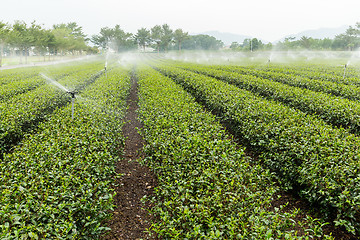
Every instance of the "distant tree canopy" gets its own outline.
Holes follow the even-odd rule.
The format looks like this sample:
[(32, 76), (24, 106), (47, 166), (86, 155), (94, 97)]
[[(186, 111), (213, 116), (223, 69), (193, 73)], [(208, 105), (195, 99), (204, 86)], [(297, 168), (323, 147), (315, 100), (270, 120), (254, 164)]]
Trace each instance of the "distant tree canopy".
[(142, 28), (138, 30), (136, 36), (135, 34), (135, 39), (138, 45), (143, 48), (144, 53), (147, 45), (148, 47), (151, 43), (150, 31), (145, 28)]
[(173, 39), (173, 32), (167, 24), (163, 24), (162, 26), (158, 25), (157, 25), (152, 28), (151, 28), (149, 37), (150, 37), (151, 46), (153, 46), (158, 52), (161, 50), (165, 51), (169, 49), (168, 48)]
[[(190, 35), (181, 29), (172, 30), (168, 24), (156, 25), (150, 29), (142, 28), (138, 30), (136, 34), (128, 33), (121, 29), (120, 25), (115, 25), (115, 28), (104, 27), (100, 29), (100, 33), (89, 38), (83, 31), (82, 27), (75, 22), (57, 24), (53, 25), (52, 29), (46, 29), (34, 21), (29, 24), (23, 21), (16, 21), (12, 24), (7, 23), (0, 21), (0, 67), (3, 55), (17, 55), (25, 58), (31, 54), (46, 56), (47, 55), (86, 54), (98, 52), (98, 48), (105, 50), (110, 48), (116, 52), (126, 51), (141, 48), (145, 51), (147, 47), (152, 47), (155, 51), (182, 50), (218, 50), (224, 46), (223, 42), (209, 35)], [(246, 51), (269, 50), (273, 48), (281, 50), (299, 49), (320, 50), (347, 50), (351, 51), (360, 48), (360, 21), (353, 26), (349, 26), (345, 33), (338, 35), (333, 39), (315, 39), (310, 37), (304, 36), (297, 40), (291, 37), (279, 42), (274, 46), (271, 43), (265, 44), (257, 38), (245, 39), (243, 43), (233, 42), (229, 48), (235, 51)], [(88, 46), (90, 40), (95, 47)]]
[[(135, 35), (118, 30), (119, 34), (123, 40), (119, 42), (121, 44), (113, 46), (114, 40), (114, 30), (109, 28), (102, 28), (99, 35), (94, 35), (91, 40), (97, 47), (104, 49), (111, 48), (120, 51), (124, 51), (134, 49), (134, 47), (140, 47), (145, 51), (146, 47), (151, 47), (158, 52), (162, 51), (175, 50), (181, 51), (182, 49), (193, 50), (218, 50), (224, 46), (223, 42), (209, 35), (201, 35), (189, 36), (189, 34), (181, 29), (172, 30), (168, 24), (161, 25), (156, 25), (150, 29), (143, 28), (139, 29)], [(114, 28), (119, 29), (118, 25)], [(120, 49), (119, 46), (123, 46)]]
[(25, 23), (27, 22), (17, 20), (12, 24), (0, 22), (0, 67), (2, 58), (5, 55), (17, 55), (21, 57), (25, 57), (25, 63), (27, 57), (31, 54), (46, 56), (44, 55), (67, 54), (74, 54), (72, 55), (87, 53), (93, 53), (97, 50), (88, 46), (88, 40), (82, 30), (82, 27), (75, 22), (65, 23), (54, 25), (52, 29), (45, 29), (42, 25), (38, 24), (34, 21), (30, 24)]
[(294, 50), (298, 49), (317, 50), (332, 50), (334, 45), (334, 40), (328, 39), (330, 38), (319, 39), (315, 39), (310, 37), (302, 36), (299, 40), (295, 40), (295, 38), (291, 38), (291, 37), (287, 38), (282, 42), (277, 43), (276, 48), (280, 50)]
[(244, 40), (242, 44), (241, 44), (237, 42), (233, 42), (230, 46), (230, 50), (231, 49), (235, 51), (241, 51), (239, 50), (246, 51), (251, 51), (264, 50), (268, 50), (272, 49), (273, 45), (271, 43), (265, 44), (261, 41), (256, 38), (249, 39), (251, 38), (248, 38), (244, 39)]
[(332, 48), (335, 49), (339, 49), (352, 50), (356, 49), (360, 47), (360, 22), (357, 22), (355, 26), (355, 27), (350, 26), (346, 31), (344, 34), (337, 35), (334, 40), (332, 44)]
[(61, 52), (62, 55), (65, 52), (71, 52), (75, 55), (75, 52), (81, 52), (87, 49), (87, 40), (86, 35), (82, 32), (82, 27), (78, 26), (76, 22), (70, 22), (72, 23), (64, 24), (58, 24), (53, 26), (52, 34), (53, 33), (55, 37), (55, 50)]
[(133, 34), (125, 32), (125, 31), (121, 29), (119, 25), (117, 25), (113, 28), (105, 27), (100, 29), (100, 33), (101, 34), (92, 36), (92, 37), (91, 41), (98, 47), (105, 49), (111, 48), (113, 50), (117, 52), (120, 52), (129, 50), (137, 48), (136, 40), (134, 38)]
[(223, 47), (225, 45), (224, 44), (221, 40), (217, 40), (215, 37), (207, 35), (199, 34), (201, 35), (194, 35), (190, 36), (185, 40), (183, 41), (182, 46), (183, 49), (194, 50), (217, 50)]
[(347, 50), (351, 51), (360, 48), (360, 21), (354, 26), (356, 27), (349, 26), (345, 33), (338, 35), (333, 39), (327, 38), (321, 39), (317, 39), (305, 36), (302, 36), (300, 39), (296, 40), (295, 37), (288, 37), (283, 40), (279, 42), (274, 46), (270, 43), (264, 44), (259, 40), (255, 38), (251, 39), (245, 39), (242, 43), (234, 42), (230, 45), (230, 49), (237, 51), (248, 51), (265, 50), (269, 50), (273, 47), (278, 50), (298, 50), (302, 49), (313, 50)]
[(181, 29), (176, 29), (174, 32), (174, 40), (178, 47), (178, 50), (181, 51), (182, 44), (185, 40), (189, 39), (189, 36), (187, 32), (183, 32), (183, 30)]
[(326, 38), (322, 39), (315, 39), (310, 37), (302, 36), (298, 41), (293, 38), (286, 38), (283, 42), (279, 42), (276, 46), (276, 48), (285, 50), (292, 49), (297, 49), (320, 50), (347, 50), (351, 51), (356, 49), (360, 47), (360, 21), (354, 26), (356, 27), (349, 26), (345, 33), (338, 35), (333, 39)]

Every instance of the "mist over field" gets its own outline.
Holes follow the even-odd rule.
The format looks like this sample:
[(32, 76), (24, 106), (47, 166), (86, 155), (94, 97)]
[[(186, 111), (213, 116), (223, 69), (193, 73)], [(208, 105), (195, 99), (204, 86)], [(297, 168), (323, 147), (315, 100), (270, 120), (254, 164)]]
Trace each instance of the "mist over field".
[(293, 240), (310, 239), (343, 240), (360, 239), (360, 37), (359, 0), (300, 1), (273, 0), (235, 1), (184, 1), (171, 4), (164, 0), (143, 1), (89, 0), (84, 1), (12, 0), (1, 3), (0, 30), (0, 239), (98, 239), (102, 240), (125, 239), (286, 239)]

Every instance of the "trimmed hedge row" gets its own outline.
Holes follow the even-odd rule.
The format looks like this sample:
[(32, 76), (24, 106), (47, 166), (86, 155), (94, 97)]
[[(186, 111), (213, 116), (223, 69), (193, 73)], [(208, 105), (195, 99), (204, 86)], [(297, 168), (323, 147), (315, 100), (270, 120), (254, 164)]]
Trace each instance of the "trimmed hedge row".
[(130, 80), (127, 73), (122, 70), (108, 72), (107, 77), (98, 78), (96, 82), (76, 100), (75, 109), (75, 119), (71, 121), (71, 104), (54, 112), (48, 121), (40, 124), (38, 133), (27, 137), (11, 154), (6, 154), (0, 164), (0, 239), (97, 239), (107, 229), (103, 224), (104, 220), (109, 218), (109, 210), (113, 207), (112, 203), (114, 194), (111, 188), (115, 174), (115, 163), (122, 152), (124, 141), (121, 131), (127, 96), (130, 88)]
[(270, 72), (285, 73), (283, 74), (302, 76), (311, 79), (316, 79), (324, 81), (329, 81), (349, 85), (355, 85), (360, 86), (360, 79), (353, 73), (356, 73), (353, 68), (349, 67), (345, 70), (345, 79), (344, 76), (344, 67), (338, 67), (340, 66), (332, 67), (317, 67), (312, 66), (307, 68), (292, 67), (278, 66), (280, 67), (274, 66), (269, 67), (271, 68), (265, 68), (263, 66), (260, 70)]
[(39, 68), (34, 67), (32, 68), (22, 68), (14, 69), (2, 70), (0, 67), (0, 86), (4, 87), (7, 85), (6, 84), (14, 82), (19, 81), (36, 76), (37, 74), (38, 76), (38, 70)]
[(264, 97), (278, 101), (307, 113), (313, 114), (321, 118), (330, 124), (347, 128), (352, 132), (358, 134), (360, 133), (360, 104), (356, 102), (322, 93), (290, 86), (277, 82), (248, 75), (214, 69), (212, 67), (188, 65), (176, 65), (176, 66), (222, 80), (239, 87), (259, 94)]
[[(4, 84), (2, 89), (0, 89), (0, 102), (6, 101), (19, 94), (25, 93), (34, 89), (46, 83), (47, 83), (43, 76), (38, 75), (41, 69), (35, 68), (31, 71), (25, 72), (24, 74), (16, 73), (16, 74), (19, 79), (11, 81), (6, 84)], [(87, 72), (95, 66), (88, 64), (84, 64), (77, 67), (73, 67), (67, 66), (61, 67), (51, 68), (46, 71), (50, 75), (52, 79), (58, 80), (72, 74), (76, 71), (78, 75), (81, 72)], [(24, 72), (23, 70), (19, 72)]]
[(139, 113), (140, 119), (144, 126), (142, 133), (147, 143), (144, 148), (146, 155), (144, 162), (154, 170), (158, 177), (158, 186), (155, 190), (156, 195), (152, 200), (154, 205), (152, 212), (158, 221), (152, 225), (152, 229), (160, 238), (169, 239), (299, 239), (316, 235), (324, 237), (318, 223), (312, 226), (305, 224), (310, 230), (304, 232), (302, 237), (294, 229), (295, 223), (292, 219), (297, 213), (284, 213), (280, 209), (270, 210), (274, 195), (278, 189), (271, 180), (271, 174), (255, 163), (250, 163), (249, 159), (244, 155), (244, 148), (235, 145), (212, 114), (206, 113), (200, 105), (196, 103), (194, 98), (169, 79), (149, 68), (143, 68), (136, 72), (139, 83)]
[(325, 81), (317, 79), (310, 79), (305, 77), (285, 74), (283, 73), (262, 71), (260, 70), (253, 70), (247, 69), (240, 67), (235, 67), (223, 66), (217, 65), (219, 66), (213, 66), (220, 70), (235, 72), (248, 75), (252, 75), (258, 77), (267, 79), (286, 84), (291, 86), (298, 87), (311, 90), (318, 92), (322, 92), (350, 99), (351, 100), (360, 100), (360, 86), (348, 85), (329, 81)]
[(46, 82), (43, 78), (38, 76), (34, 77), (28, 77), (24, 76), (25, 80), (17, 81), (7, 84), (0, 89), (0, 102), (10, 99), (15, 96), (32, 90), (42, 85)]
[[(23, 67), (12, 69), (0, 69), (0, 86), (5, 87), (6, 84), (13, 83), (17, 81), (20, 81), (35, 77), (39, 75), (39, 72), (43, 72), (47, 75), (51, 75), (54, 79), (56, 77), (52, 74), (57, 74), (56, 79), (66, 75), (72, 72), (77, 71), (81, 68), (86, 68), (92, 65), (91, 60), (85, 61), (83, 60), (71, 62), (71, 66), (69, 63), (64, 63), (45, 66)], [(100, 63), (98, 60), (98, 65)], [(63, 72), (60, 74), (57, 73)], [(102, 61), (101, 65), (103, 65)]]
[[(24, 133), (34, 130), (38, 124), (40, 122), (44, 120), (57, 108), (65, 105), (71, 101), (70, 96), (63, 91), (60, 90), (50, 84), (46, 84), (34, 90), (14, 97), (0, 104), (0, 158), (2, 158), (2, 154), (9, 151), (24, 135)], [(69, 86), (81, 90), (91, 83), (103, 73), (98, 71), (103, 67), (98, 64), (94, 64), (88, 71), (76, 72), (60, 80), (59, 83), (67, 87)]]
[(360, 139), (344, 130), (333, 128), (323, 121), (312, 116), (270, 100), (265, 100), (249, 92), (212, 78), (171, 67), (157, 65), (158, 69), (164, 74), (172, 78), (190, 92), (210, 109), (219, 113), (222, 117), (230, 122), (234, 132), (246, 141), (260, 154), (259, 159), (271, 169), (276, 172), (285, 185), (300, 187), (299, 193), (311, 202), (319, 203), (330, 212), (333, 208), (337, 216), (335, 221), (337, 225), (345, 226), (348, 231), (354, 233), (360, 233), (360, 166), (359, 162), (360, 156), (358, 149), (360, 145)]

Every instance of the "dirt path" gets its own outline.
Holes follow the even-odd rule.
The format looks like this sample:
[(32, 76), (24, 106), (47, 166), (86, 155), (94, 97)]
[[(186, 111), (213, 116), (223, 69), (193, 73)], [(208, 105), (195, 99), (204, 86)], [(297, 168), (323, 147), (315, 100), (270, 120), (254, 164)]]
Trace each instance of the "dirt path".
[(133, 76), (130, 95), (127, 103), (129, 107), (126, 114), (125, 119), (126, 123), (123, 127), (123, 132), (126, 139), (124, 151), (124, 159), (117, 164), (117, 172), (122, 174), (122, 177), (117, 180), (118, 185), (115, 189), (117, 193), (114, 199), (114, 205), (118, 206), (114, 210), (113, 218), (109, 221), (108, 225), (112, 230), (105, 236), (101, 239), (149, 239), (148, 234), (143, 232), (150, 226), (151, 217), (146, 209), (148, 209), (152, 206), (141, 203), (141, 198), (145, 195), (151, 195), (156, 182), (155, 176), (150, 172), (148, 168), (139, 164), (136, 160), (142, 157), (142, 148), (144, 143), (142, 138), (135, 129), (143, 127), (137, 119), (136, 109), (138, 108), (137, 103), (138, 100), (137, 91), (138, 84)]
[(0, 66), (0, 71), (3, 70), (20, 68), (33, 67), (40, 66), (44, 66), (55, 65), (63, 63), (68, 63), (76, 61), (80, 61), (88, 59), (93, 58), (93, 56), (84, 56), (86, 57), (74, 58), (68, 59), (47, 61), (41, 62), (32, 62), (24, 64), (8, 65), (4, 65)]

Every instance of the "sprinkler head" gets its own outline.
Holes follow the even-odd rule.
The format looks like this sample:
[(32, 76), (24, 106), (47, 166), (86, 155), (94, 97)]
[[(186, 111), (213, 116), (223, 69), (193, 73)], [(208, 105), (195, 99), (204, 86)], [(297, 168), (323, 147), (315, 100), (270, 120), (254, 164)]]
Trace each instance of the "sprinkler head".
[(67, 93), (72, 97), (70, 98), (75, 98), (75, 94), (77, 94), (77, 92), (75, 91), (68, 91)]

